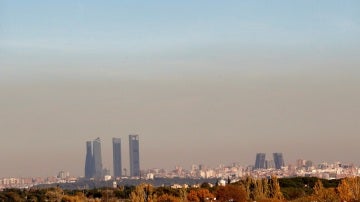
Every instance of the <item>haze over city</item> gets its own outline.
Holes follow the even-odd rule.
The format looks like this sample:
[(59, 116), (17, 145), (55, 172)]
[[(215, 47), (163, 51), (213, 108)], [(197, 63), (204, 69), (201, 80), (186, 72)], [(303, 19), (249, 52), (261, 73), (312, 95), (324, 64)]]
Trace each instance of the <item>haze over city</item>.
[[(297, 158), (310, 159), (316, 162), (329, 161), (341, 161), (360, 165), (360, 159), (357, 151), (360, 138), (360, 3), (356, 1), (184, 1), (175, 2), (161, 1), (154, 2), (110, 1), (104, 2), (70, 1), (52, 2), (31, 0), (27, 2), (0, 0), (0, 153), (1, 171), (0, 176), (51, 176), (64, 169), (76, 176), (84, 175), (85, 142), (100, 137), (102, 141), (102, 155), (104, 167), (112, 169), (112, 137), (119, 137), (126, 144), (129, 134), (139, 134), (141, 168), (171, 168), (177, 165), (187, 167), (199, 163), (211, 166), (236, 162), (246, 165), (254, 163), (256, 153), (283, 152), (286, 163), (294, 163)], [(128, 167), (128, 145), (123, 143), (123, 166)]]

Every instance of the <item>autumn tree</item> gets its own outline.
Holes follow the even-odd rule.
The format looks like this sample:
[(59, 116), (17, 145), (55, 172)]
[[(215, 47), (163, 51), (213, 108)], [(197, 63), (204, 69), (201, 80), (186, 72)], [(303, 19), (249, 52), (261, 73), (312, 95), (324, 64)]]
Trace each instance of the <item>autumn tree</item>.
[(61, 200), (61, 202), (80, 202), (87, 201), (87, 198), (82, 194), (77, 194), (73, 196), (68, 195), (64, 195)]
[(245, 190), (243, 186), (237, 185), (233, 185), (229, 184), (231, 185), (222, 186), (218, 187), (216, 191), (216, 199), (220, 201), (220, 202), (227, 201), (231, 201), (231, 200), (239, 202), (244, 202), (247, 200), (246, 197), (247, 196)]
[(197, 195), (197, 194), (196, 190), (190, 190), (190, 191), (187, 195), (187, 197), (188, 201), (193, 202), (199, 202), (200, 200)]
[(326, 196), (326, 192), (324, 187), (323, 186), (322, 182), (319, 179), (315, 184), (313, 189), (314, 191), (313, 196), (315, 199), (319, 201), (323, 201), (323, 200)]
[(156, 201), (159, 202), (181, 202), (184, 201), (179, 198), (171, 195), (166, 194), (162, 194), (164, 195), (158, 196)]
[(207, 189), (199, 188), (201, 189), (197, 189), (191, 190), (190, 191), (187, 195), (187, 199), (190, 201), (198, 202), (202, 202), (206, 200), (211, 198), (215, 198), (215, 196)]
[(268, 179), (264, 178), (265, 179), (257, 179), (253, 181), (253, 187), (251, 195), (253, 200), (258, 201), (262, 199), (267, 199), (269, 197), (270, 191), (269, 185), (268, 183)]
[(255, 183), (255, 179), (250, 176), (246, 176), (242, 181), (241, 183), (243, 186), (245, 192), (246, 200), (251, 201), (255, 200), (254, 196), (257, 194), (254, 194)]
[(137, 186), (136, 186), (134, 191), (131, 192), (130, 196), (130, 200), (133, 202), (141, 202), (154, 201), (155, 197), (155, 195), (153, 195), (153, 189), (152, 185), (146, 184), (141, 184)]
[(185, 189), (184, 187), (180, 189), (179, 192), (179, 196), (182, 202), (188, 201), (187, 200), (187, 192), (186, 187)]
[(339, 196), (342, 201), (360, 201), (360, 178), (358, 177), (349, 177), (351, 178), (346, 178), (342, 179), (337, 189), (339, 193)]
[(340, 201), (340, 199), (334, 188), (327, 188), (329, 189), (324, 188), (324, 187), (321, 181), (319, 179), (315, 184), (313, 190), (314, 188), (314, 192), (312, 196), (313, 200), (320, 202), (335, 202)]
[(280, 187), (278, 179), (276, 176), (272, 176), (270, 182), (269, 189), (270, 187), (269, 192), (269, 194), (270, 198), (280, 200), (280, 201), (284, 200), (284, 198), (280, 189)]
[(58, 188), (53, 188), (49, 190), (45, 193), (45, 196), (46, 200), (54, 202), (60, 202), (62, 198), (64, 195), (63, 190), (57, 187)]
[(339, 196), (342, 202), (343, 201), (349, 201), (349, 202), (353, 199), (353, 195), (352, 193), (347, 179), (342, 179), (338, 187), (337, 186), (338, 193), (339, 191)]

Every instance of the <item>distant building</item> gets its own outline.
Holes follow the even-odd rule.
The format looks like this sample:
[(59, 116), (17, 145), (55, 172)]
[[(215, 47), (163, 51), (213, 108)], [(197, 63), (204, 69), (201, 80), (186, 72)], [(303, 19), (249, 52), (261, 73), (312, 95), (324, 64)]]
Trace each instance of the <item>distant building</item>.
[(266, 154), (264, 153), (257, 153), (256, 156), (255, 165), (255, 169), (265, 169), (266, 167), (265, 162), (265, 158)]
[(93, 141), (93, 153), (94, 171), (94, 177), (98, 178), (102, 178), (103, 174), (102, 160), (101, 151), (101, 141), (99, 137)]
[(275, 169), (280, 169), (285, 166), (283, 155), (282, 153), (273, 153), (273, 157), (275, 165)]
[(85, 169), (85, 178), (89, 179), (90, 178), (94, 177), (94, 167), (93, 156), (92, 143), (91, 141), (87, 141), (86, 144), (86, 152)]
[(305, 166), (306, 160), (300, 159), (298, 159), (297, 162), (297, 168), (303, 168)]
[(112, 139), (113, 147), (113, 166), (114, 178), (117, 178), (122, 176), (122, 167), (121, 144), (121, 139), (119, 138), (114, 138)]
[(275, 168), (275, 165), (273, 160), (267, 160), (266, 159), (265, 164), (266, 169), (271, 169)]
[(140, 177), (140, 168), (139, 145), (139, 136), (137, 135), (129, 135), (129, 145), (130, 163), (130, 176), (133, 177)]
[(305, 167), (308, 169), (312, 167), (313, 167), (313, 162), (311, 160), (307, 160), (305, 163)]
[(199, 170), (202, 171), (206, 171), (206, 166), (204, 164), (200, 164), (199, 166)]
[(64, 179), (70, 177), (70, 176), (69, 172), (65, 171), (60, 171), (57, 176), (57, 178)]

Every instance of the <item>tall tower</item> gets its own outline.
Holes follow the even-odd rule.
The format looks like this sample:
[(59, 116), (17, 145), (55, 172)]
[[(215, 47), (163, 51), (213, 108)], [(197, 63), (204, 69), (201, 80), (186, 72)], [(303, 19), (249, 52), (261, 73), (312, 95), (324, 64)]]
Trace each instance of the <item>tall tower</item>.
[(282, 169), (280, 168), (285, 166), (283, 155), (282, 153), (273, 153), (273, 157), (275, 166), (275, 169)]
[(265, 158), (266, 154), (264, 153), (258, 153), (256, 154), (255, 169), (265, 169), (266, 167), (265, 162)]
[(92, 143), (91, 141), (87, 141), (86, 144), (86, 152), (85, 169), (85, 178), (89, 179), (90, 178), (94, 177), (94, 169), (93, 158)]
[(129, 145), (130, 163), (130, 176), (133, 177), (139, 177), (140, 175), (140, 171), (139, 152), (139, 136), (137, 135), (129, 135)]
[(93, 141), (93, 154), (94, 172), (94, 177), (101, 178), (103, 175), (102, 161), (101, 152), (101, 141), (99, 137)]
[(119, 138), (114, 138), (112, 139), (113, 147), (113, 168), (114, 176), (115, 178), (123, 176), (122, 175), (122, 167), (121, 150), (121, 139)]

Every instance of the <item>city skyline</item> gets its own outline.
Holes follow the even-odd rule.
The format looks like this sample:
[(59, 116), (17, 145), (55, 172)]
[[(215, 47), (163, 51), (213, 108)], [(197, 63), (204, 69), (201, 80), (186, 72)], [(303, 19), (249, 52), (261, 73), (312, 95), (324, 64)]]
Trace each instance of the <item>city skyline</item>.
[(311, 159), (315, 162), (350, 162), (360, 166), (360, 159), (356, 153), (360, 139), (360, 11), (360, 2), (355, 0), (343, 1), (324, 0), (314, 1), (203, 1), (120, 1), (90, 2), (81, 0), (52, 2), (31, 0), (25, 2), (16, 0), (0, 0), (0, 148), (1, 176), (49, 176), (63, 169), (77, 176), (84, 175), (86, 141), (101, 136), (102, 167), (113, 170), (112, 137), (122, 137), (122, 167), (130, 173), (128, 134), (141, 134), (140, 168), (171, 168), (178, 164), (188, 168), (193, 164), (203, 164), (211, 166), (236, 162), (245, 165), (253, 165), (256, 152), (267, 153), (269, 159), (273, 152), (282, 151), (287, 164), (300, 158)]
[[(92, 141), (86, 141), (85, 166), (85, 170), (84, 174), (85, 178), (90, 179), (90, 178), (101, 179), (106, 175), (112, 175), (115, 179), (120, 177), (127, 176), (126, 167), (124, 176), (122, 172), (123, 169), (122, 164), (122, 149), (121, 138), (112, 138), (112, 165), (113, 171), (112, 169), (111, 173), (109, 168), (103, 167), (102, 160), (101, 145), (101, 141), (100, 137), (99, 137)], [(129, 172), (130, 170), (129, 177), (140, 177), (140, 154), (139, 139), (139, 135), (135, 134), (130, 134), (129, 137)]]

